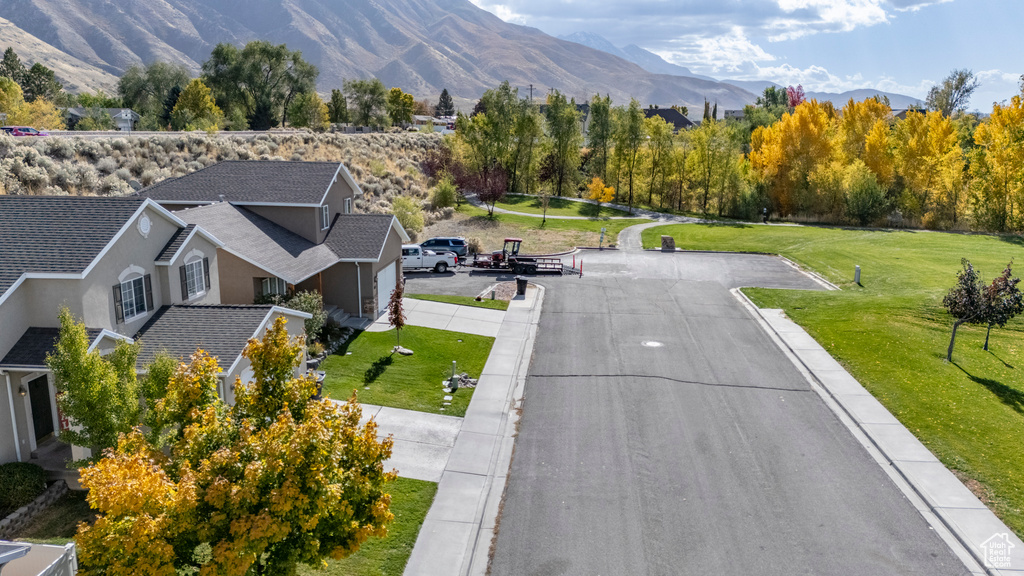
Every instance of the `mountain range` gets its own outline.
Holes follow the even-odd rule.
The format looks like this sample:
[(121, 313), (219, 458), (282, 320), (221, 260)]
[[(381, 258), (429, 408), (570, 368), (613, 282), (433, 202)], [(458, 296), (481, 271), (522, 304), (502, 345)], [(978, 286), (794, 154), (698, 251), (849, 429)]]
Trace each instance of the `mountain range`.
[(117, 76), (132, 65), (160, 60), (183, 64), (196, 74), (217, 42), (240, 44), (257, 39), (287, 44), (321, 69), (317, 87), (322, 93), (341, 86), (345, 79), (378, 77), (388, 86), (397, 86), (419, 98), (434, 99), (446, 87), (462, 108), (505, 79), (525, 96), (532, 85), (535, 98), (555, 88), (581, 102), (598, 93), (609, 94), (617, 104), (636, 98), (643, 105), (684, 105), (699, 111), (705, 99), (717, 103), (720, 109), (740, 109), (756, 96), (746, 87), (695, 74), (637, 46), (594, 48), (599, 36), (569, 40), (552, 37), (537, 29), (508, 23), (464, 0), (248, 0), (3, 0), (0, 4), (0, 41), (14, 46), (24, 61), (50, 63), (64, 84), (81, 89), (112, 88)]

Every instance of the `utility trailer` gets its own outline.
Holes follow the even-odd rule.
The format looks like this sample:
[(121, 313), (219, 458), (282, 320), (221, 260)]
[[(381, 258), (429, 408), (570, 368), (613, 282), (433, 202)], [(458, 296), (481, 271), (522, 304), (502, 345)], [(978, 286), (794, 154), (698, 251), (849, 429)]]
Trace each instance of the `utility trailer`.
[(477, 254), (469, 264), (471, 267), (478, 268), (511, 270), (514, 274), (535, 274), (539, 272), (556, 272), (560, 274), (563, 272), (563, 265), (560, 259), (519, 255), (522, 239), (516, 238), (506, 238), (502, 250), (493, 252), (489, 254)]

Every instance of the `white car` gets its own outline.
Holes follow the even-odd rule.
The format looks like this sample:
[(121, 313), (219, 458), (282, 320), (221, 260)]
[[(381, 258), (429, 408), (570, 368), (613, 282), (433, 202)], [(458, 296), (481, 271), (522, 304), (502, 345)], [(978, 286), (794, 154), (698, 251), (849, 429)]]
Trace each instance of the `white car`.
[(421, 248), (419, 245), (402, 245), (402, 261), (404, 270), (427, 269), (432, 269), (439, 273), (445, 273), (449, 268), (457, 266), (458, 261), (458, 256), (452, 252), (443, 252), (439, 253)]

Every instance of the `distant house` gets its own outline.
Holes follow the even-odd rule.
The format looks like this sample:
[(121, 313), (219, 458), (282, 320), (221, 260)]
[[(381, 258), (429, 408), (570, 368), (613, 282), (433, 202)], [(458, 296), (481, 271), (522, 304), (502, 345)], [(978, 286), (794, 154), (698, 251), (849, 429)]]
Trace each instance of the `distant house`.
[[(100, 110), (109, 116), (113, 121), (117, 130), (125, 132), (130, 132), (136, 129), (136, 127), (141, 118), (139, 114), (130, 109), (124, 108), (105, 108)], [(89, 116), (92, 111), (91, 109), (82, 107), (75, 107), (67, 109), (67, 124), (69, 129), (73, 129), (76, 124), (83, 119)]]
[(231, 161), (219, 163), (180, 178), (164, 181), (137, 193), (161, 204), (186, 222), (209, 231), (223, 243), (219, 259), (222, 303), (250, 304), (272, 294), (282, 295), (309, 290), (320, 292), (333, 319), (340, 322), (351, 316), (373, 320), (384, 312), (390, 295), (401, 279), (401, 245), (410, 238), (393, 215), (353, 214), (354, 197), (363, 194), (343, 164), (327, 162)]
[(644, 110), (645, 118), (651, 118), (656, 116), (661, 118), (673, 127), (673, 132), (677, 132), (694, 126), (694, 123), (692, 122), (677, 109), (673, 108), (648, 108)]
[(289, 332), (301, 334), (306, 313), (273, 306), (227, 306), (221, 305), (220, 240), (199, 226), (190, 225), (152, 200), (136, 197), (109, 198), (0, 195), (0, 394), (6, 395), (0, 415), (0, 462), (27, 461), (44, 443), (47, 450), (67, 451), (68, 460), (87, 457), (87, 449), (59, 444), (59, 434), (70, 425), (57, 411), (53, 376), (45, 362), (58, 337), (59, 311), (63, 305), (86, 324), (90, 350), (111, 351), (120, 340), (143, 342), (140, 369), (160, 351), (182, 359), (201, 347), (217, 357), (223, 369), (217, 388), (224, 401), (233, 402), (232, 384), (236, 375), (245, 378), (250, 365), (241, 355), (249, 338), (261, 336), (266, 327), (280, 315), (289, 319)]
[(725, 110), (723, 117), (725, 119), (735, 119), (737, 120), (745, 118), (745, 109), (740, 109), (738, 110)]

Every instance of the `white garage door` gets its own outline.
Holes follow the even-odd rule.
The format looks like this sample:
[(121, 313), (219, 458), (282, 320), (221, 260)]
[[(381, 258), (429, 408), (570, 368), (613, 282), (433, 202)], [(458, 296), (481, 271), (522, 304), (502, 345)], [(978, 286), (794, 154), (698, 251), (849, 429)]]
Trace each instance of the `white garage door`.
[(386, 312), (388, 303), (392, 292), (396, 286), (396, 269), (397, 271), (396, 261), (392, 263), (377, 273), (377, 300), (378, 314), (383, 314)]

